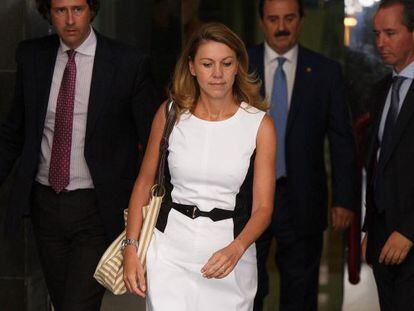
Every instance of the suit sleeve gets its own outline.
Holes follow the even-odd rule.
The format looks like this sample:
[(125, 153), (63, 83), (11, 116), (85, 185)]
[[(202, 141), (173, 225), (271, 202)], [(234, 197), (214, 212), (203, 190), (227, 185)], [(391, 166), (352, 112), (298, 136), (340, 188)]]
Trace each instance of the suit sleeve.
[(328, 135), (330, 150), (332, 172), (333, 206), (340, 206), (351, 210), (354, 208), (356, 167), (356, 153), (355, 142), (350, 119), (350, 112), (345, 102), (344, 83), (341, 68), (339, 64), (335, 63), (332, 67), (332, 72), (330, 76), (330, 101), (328, 131)]
[[(364, 131), (363, 148), (364, 152), (363, 157), (364, 161), (363, 170), (365, 170), (365, 181), (366, 185), (365, 190), (365, 199), (363, 202), (365, 205), (365, 215), (363, 221), (362, 232), (368, 232), (370, 224), (371, 212), (372, 208), (372, 202), (373, 198), (371, 181), (373, 172), (372, 171), (372, 156), (368, 154), (368, 149), (373, 138), (376, 133), (374, 133), (374, 121), (373, 121), (375, 113), (374, 108), (376, 103), (378, 99), (376, 95), (379, 91), (378, 87), (371, 91), (372, 93), (368, 105), (369, 109), (368, 111), (370, 116), (369, 121)], [(376, 157), (376, 155), (373, 156)]]
[(161, 102), (161, 98), (156, 92), (150, 68), (150, 59), (146, 56), (142, 56), (139, 62), (137, 69), (135, 84), (132, 102), (132, 107), (133, 115), (138, 133), (139, 142), (145, 150), (151, 127), (152, 120), (158, 107)]
[(16, 56), (17, 68), (14, 98), (9, 112), (5, 120), (0, 127), (0, 184), (2, 184), (10, 172), (17, 158), (21, 155), (24, 139), (24, 118), (25, 120), (23, 85), (23, 48), (20, 44), (16, 52)]
[(413, 242), (414, 242), (414, 208), (410, 213), (406, 214), (404, 218), (402, 219), (401, 220), (400, 224), (397, 226), (396, 231), (400, 233), (407, 238)]

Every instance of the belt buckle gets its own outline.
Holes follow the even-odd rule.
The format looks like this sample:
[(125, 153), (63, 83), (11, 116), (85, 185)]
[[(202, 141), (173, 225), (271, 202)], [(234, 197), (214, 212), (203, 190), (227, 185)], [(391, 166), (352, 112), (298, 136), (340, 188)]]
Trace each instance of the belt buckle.
[(197, 218), (196, 217), (197, 206), (194, 206), (193, 209), (191, 217), (193, 219)]

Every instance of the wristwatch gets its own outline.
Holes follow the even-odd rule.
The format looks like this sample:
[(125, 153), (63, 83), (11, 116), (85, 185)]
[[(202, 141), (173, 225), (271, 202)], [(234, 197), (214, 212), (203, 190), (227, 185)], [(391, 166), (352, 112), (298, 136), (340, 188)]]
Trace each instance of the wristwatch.
[(122, 239), (121, 246), (121, 251), (123, 251), (124, 250), (126, 246), (131, 245), (135, 246), (136, 250), (138, 250), (138, 241), (135, 239), (124, 239), (123, 241)]

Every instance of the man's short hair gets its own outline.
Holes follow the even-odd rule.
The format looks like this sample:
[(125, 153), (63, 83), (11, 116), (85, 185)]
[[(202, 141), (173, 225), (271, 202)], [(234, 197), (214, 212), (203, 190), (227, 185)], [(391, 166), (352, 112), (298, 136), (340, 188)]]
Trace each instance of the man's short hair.
[(395, 5), (399, 4), (403, 6), (403, 24), (407, 27), (410, 32), (414, 32), (414, 1), (412, 0), (382, 0), (379, 5), (379, 9), (388, 8), (394, 5)]
[[(50, 22), (50, 18), (51, 2), (53, 0), (36, 0), (36, 5), (37, 9), (43, 18), (44, 18)], [(87, 4), (88, 4), (92, 14), (92, 20), (95, 18), (98, 12), (100, 4), (99, 5), (99, 0), (86, 0)]]
[[(259, 3), (259, 14), (261, 19), (263, 19), (264, 13), (264, 3), (270, 0), (260, 0)], [(299, 14), (301, 18), (304, 16), (304, 9), (302, 0), (296, 0), (298, 4), (299, 8)]]

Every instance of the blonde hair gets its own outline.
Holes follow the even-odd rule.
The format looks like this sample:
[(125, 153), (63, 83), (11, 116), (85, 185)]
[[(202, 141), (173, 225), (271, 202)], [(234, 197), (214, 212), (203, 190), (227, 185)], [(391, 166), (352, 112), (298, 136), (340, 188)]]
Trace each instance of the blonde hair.
[(196, 77), (192, 76), (189, 69), (189, 60), (194, 60), (199, 47), (205, 42), (212, 41), (222, 43), (226, 45), (235, 52), (238, 62), (238, 71), (233, 86), (233, 94), (236, 100), (240, 102), (244, 101), (250, 105), (264, 111), (268, 109), (268, 103), (261, 97), (260, 92), (261, 82), (257, 75), (248, 73), (248, 55), (244, 44), (238, 36), (226, 26), (220, 23), (207, 23), (200, 27), (200, 29), (194, 33), (186, 45), (176, 65), (170, 90), (170, 96), (176, 103), (176, 108), (178, 117), (183, 111), (193, 111), (200, 95), (200, 89)]

